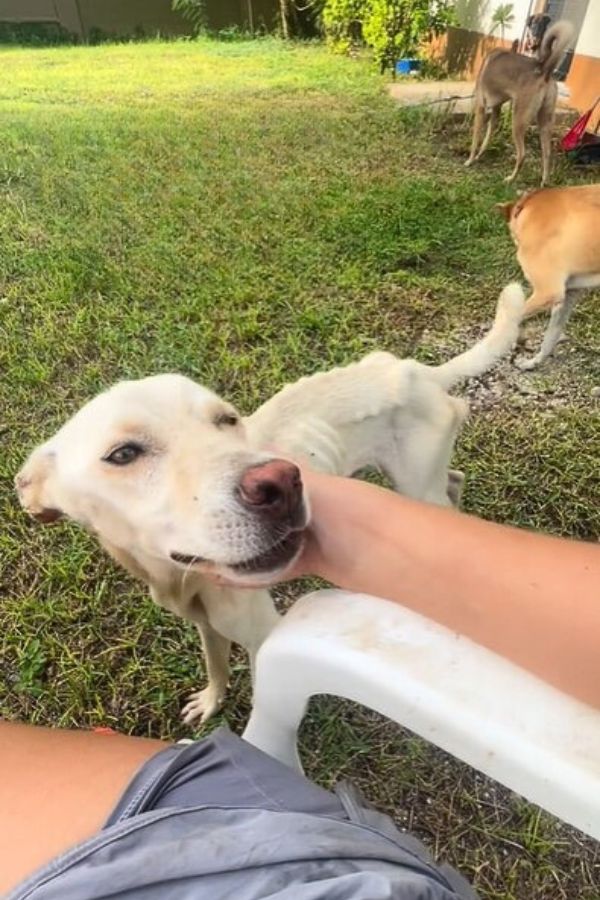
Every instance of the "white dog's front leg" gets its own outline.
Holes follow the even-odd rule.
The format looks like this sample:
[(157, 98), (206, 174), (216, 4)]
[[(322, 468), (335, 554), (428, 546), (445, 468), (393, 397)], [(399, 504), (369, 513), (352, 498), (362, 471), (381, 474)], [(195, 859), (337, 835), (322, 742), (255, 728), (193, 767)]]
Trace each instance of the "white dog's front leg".
[[(222, 635), (226, 635), (228, 639), (242, 646), (248, 652), (251, 678), (254, 685), (255, 665), (257, 652), (263, 642), (280, 619), (270, 594), (267, 590), (259, 590), (217, 587), (211, 584), (205, 584), (202, 591), (203, 605), (212, 633), (223, 640)], [(207, 667), (210, 680), (211, 671), (207, 657)], [(204, 634), (203, 643), (207, 638)]]
[(207, 687), (190, 695), (186, 704), (183, 708), (181, 714), (185, 724), (190, 724), (199, 718), (202, 724), (209, 720), (220, 708), (224, 701), (229, 679), (230, 669), (229, 664), (231, 641), (218, 633), (207, 621), (196, 623), (200, 637), (204, 654), (208, 681)]

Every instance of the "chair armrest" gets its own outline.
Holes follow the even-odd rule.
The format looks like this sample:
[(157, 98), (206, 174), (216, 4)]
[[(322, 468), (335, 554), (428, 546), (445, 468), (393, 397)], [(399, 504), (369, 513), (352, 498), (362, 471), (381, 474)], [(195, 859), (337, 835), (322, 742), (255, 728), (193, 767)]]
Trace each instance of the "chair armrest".
[(316, 694), (330, 694), (350, 699), (378, 711), (583, 831), (600, 839), (600, 712), (559, 691), (495, 653), (402, 606), (380, 598), (327, 589), (301, 597), (265, 641), (258, 654), (253, 713), (244, 736), (253, 743), (291, 765), (298, 765), (296, 734), (309, 698)]

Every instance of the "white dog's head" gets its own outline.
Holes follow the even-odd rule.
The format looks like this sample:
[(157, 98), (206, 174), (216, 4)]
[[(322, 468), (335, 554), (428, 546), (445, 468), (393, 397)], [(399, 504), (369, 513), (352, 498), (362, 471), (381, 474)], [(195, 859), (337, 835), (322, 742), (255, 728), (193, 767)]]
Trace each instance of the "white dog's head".
[(22, 505), (39, 521), (50, 522), (65, 514), (97, 534), (106, 543), (142, 562), (142, 558), (167, 561), (184, 569), (210, 570), (242, 583), (286, 570), (300, 553), (308, 515), (299, 469), (293, 463), (248, 447), (241, 418), (234, 409), (209, 390), (179, 375), (161, 375), (118, 384), (89, 402), (48, 441), (33, 452), (15, 480)]

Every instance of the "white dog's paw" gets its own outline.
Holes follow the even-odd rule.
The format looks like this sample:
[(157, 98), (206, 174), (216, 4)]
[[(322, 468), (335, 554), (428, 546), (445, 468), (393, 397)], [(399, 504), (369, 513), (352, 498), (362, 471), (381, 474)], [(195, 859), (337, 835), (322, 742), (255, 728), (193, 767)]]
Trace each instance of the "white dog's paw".
[(475, 160), (475, 158), (468, 158), (464, 163), (464, 167), (470, 167), (473, 163)]
[(520, 359), (516, 361), (516, 366), (522, 371), (527, 371), (531, 370), (535, 368), (539, 365), (540, 361), (539, 356), (535, 356), (530, 358)]
[(224, 699), (223, 693), (218, 688), (213, 685), (208, 685), (205, 689), (193, 693), (188, 697), (187, 702), (181, 711), (181, 715), (185, 724), (190, 724), (199, 719), (201, 724), (207, 721), (220, 709)]
[(510, 184), (515, 180), (516, 176), (515, 174), (510, 174), (512, 175), (507, 176), (503, 179), (504, 183), (509, 184)]

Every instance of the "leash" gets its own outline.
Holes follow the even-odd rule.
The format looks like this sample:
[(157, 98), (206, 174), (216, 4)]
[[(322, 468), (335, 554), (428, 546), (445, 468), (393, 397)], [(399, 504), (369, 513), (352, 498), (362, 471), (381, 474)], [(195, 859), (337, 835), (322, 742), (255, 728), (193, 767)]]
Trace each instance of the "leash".
[(418, 103), (414, 103), (406, 104), (400, 107), (406, 109), (432, 105), (442, 103), (447, 103), (456, 100), (465, 100), (474, 98), (475, 93), (468, 95), (452, 95), (447, 97), (443, 97)]

